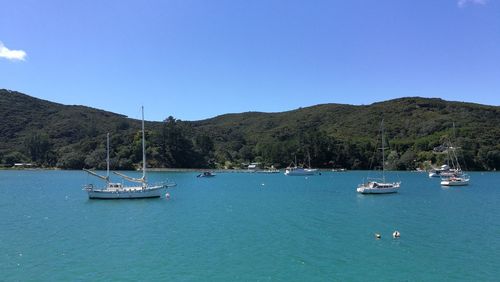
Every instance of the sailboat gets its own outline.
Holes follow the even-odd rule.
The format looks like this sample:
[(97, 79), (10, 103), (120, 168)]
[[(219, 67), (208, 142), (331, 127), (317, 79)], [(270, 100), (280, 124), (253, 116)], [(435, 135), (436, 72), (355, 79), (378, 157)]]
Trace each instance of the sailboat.
[(456, 176), (452, 176), (448, 178), (442, 178), (441, 183), (442, 186), (466, 186), (469, 184), (470, 178), (468, 175), (464, 174)]
[(385, 177), (385, 149), (384, 144), (385, 144), (383, 120), (382, 120), (381, 124), (382, 146), (381, 151), (382, 149), (382, 178), (380, 179), (372, 178), (368, 178), (366, 182), (358, 185), (357, 190), (358, 193), (367, 194), (380, 194), (395, 193), (399, 190), (401, 182), (386, 182)]
[(285, 173), (284, 174), (288, 176), (306, 176), (315, 175), (317, 169), (314, 169), (310, 168), (310, 157), (309, 160), (309, 168), (305, 168), (297, 166), (296, 163), (297, 163), (296, 156), (295, 157), (295, 162), (293, 162), (285, 169)]
[(175, 186), (175, 183), (160, 183), (151, 185), (147, 182), (146, 173), (145, 135), (144, 128), (144, 111), (142, 106), (142, 147), (143, 155), (142, 178), (134, 178), (117, 172), (113, 172), (128, 181), (138, 183), (138, 185), (125, 186), (121, 183), (114, 183), (110, 182), (109, 171), (109, 132), (107, 135), (107, 172), (106, 176), (102, 176), (92, 171), (84, 169), (87, 172), (92, 175), (97, 177), (106, 182), (106, 186), (103, 188), (98, 188), (91, 184), (85, 185), (84, 190), (88, 192), (89, 199), (128, 199), (151, 198), (159, 198), (166, 190), (169, 187)]
[(284, 174), (288, 176), (305, 176), (314, 175), (316, 171), (315, 169), (309, 169), (301, 167), (296, 166), (295, 163), (291, 163), (285, 170), (285, 172)]
[(448, 156), (451, 162), (453, 169), (451, 170), (453, 173), (441, 176), (441, 186), (466, 186), (469, 184), (470, 178), (467, 174), (463, 173), (463, 172), (460, 166), (456, 152), (456, 148), (452, 146), (451, 141), (449, 141), (447, 145), (447, 150)]

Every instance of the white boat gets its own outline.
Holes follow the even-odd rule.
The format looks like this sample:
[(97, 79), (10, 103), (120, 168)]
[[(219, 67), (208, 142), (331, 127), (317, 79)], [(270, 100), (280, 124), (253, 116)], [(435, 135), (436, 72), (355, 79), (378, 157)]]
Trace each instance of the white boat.
[(432, 168), (429, 172), (429, 177), (431, 178), (436, 177), (440, 177), (443, 172), (449, 171), (449, 169), (450, 169), (448, 165), (443, 165), (439, 168)]
[(450, 177), (461, 173), (459, 170), (450, 168), (450, 166), (446, 164), (445, 164), (438, 168), (433, 168), (433, 169), (429, 171), (429, 176), (430, 178), (437, 177)]
[(101, 189), (97, 188), (94, 188), (92, 184), (87, 185), (86, 189), (88, 193), (89, 199), (129, 199), (152, 198), (157, 198), (161, 197), (169, 186), (165, 184), (157, 185), (149, 185), (145, 187), (141, 186), (129, 186), (131, 187), (124, 186), (120, 183), (108, 183), (106, 187)]
[(296, 167), (298, 166), (290, 167), (290, 166), (285, 169), (285, 173), (284, 174), (288, 176), (304, 176), (313, 175), (316, 173), (317, 169), (309, 169), (301, 167)]
[(358, 185), (357, 190), (358, 193), (367, 194), (382, 194), (395, 193), (399, 190), (401, 182), (386, 182), (385, 177), (385, 149), (384, 145), (385, 143), (384, 134), (383, 119), (381, 124), (382, 146), (382, 178), (380, 179), (368, 178), (366, 182)]
[(92, 171), (84, 169), (87, 172), (105, 181), (106, 185), (104, 188), (99, 188), (90, 183), (83, 188), (88, 193), (89, 199), (128, 199), (151, 198), (157, 198), (163, 195), (168, 187), (175, 186), (175, 183), (160, 183), (151, 185), (147, 182), (146, 173), (145, 135), (144, 130), (144, 112), (142, 107), (142, 139), (143, 161), (142, 169), (143, 173), (141, 178), (135, 178), (127, 176), (117, 172), (113, 172), (130, 182), (140, 183), (137, 185), (125, 186), (121, 183), (114, 183), (110, 182), (109, 173), (109, 132), (107, 135), (107, 172), (106, 176), (102, 176)]
[(371, 179), (365, 183), (359, 185), (357, 189), (357, 192), (364, 194), (379, 194), (396, 193), (400, 187), (400, 182), (385, 183), (385, 179), (381, 179), (381, 181), (380, 182), (375, 179)]
[(344, 168), (335, 168), (331, 170), (333, 171), (331, 172), (345, 172), (348, 170)]
[(459, 162), (458, 157), (456, 152), (457, 148), (453, 146), (450, 140), (444, 146), (448, 155), (449, 162), (451, 163), (452, 167), (447, 173), (441, 173), (441, 186), (466, 186), (469, 184), (470, 178), (468, 175), (463, 172)]
[(447, 178), (443, 178), (441, 181), (441, 185), (444, 186), (467, 186), (469, 183), (470, 178), (466, 175), (461, 175), (463, 176), (454, 176)]
[(308, 168), (300, 167), (296, 165), (297, 161), (295, 156), (295, 162), (293, 162), (285, 169), (285, 173), (284, 174), (288, 176), (306, 176), (315, 175), (318, 170), (319, 169), (315, 169), (311, 168), (310, 161), (310, 157), (308, 153), (309, 158), (309, 168)]

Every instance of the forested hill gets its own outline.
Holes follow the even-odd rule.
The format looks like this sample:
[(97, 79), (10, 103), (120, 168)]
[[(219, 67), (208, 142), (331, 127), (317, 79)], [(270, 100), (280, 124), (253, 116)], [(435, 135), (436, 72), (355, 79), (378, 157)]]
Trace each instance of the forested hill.
[[(467, 169), (488, 170), (500, 168), (500, 107), (415, 97), (398, 99), (362, 106), (327, 104), (278, 113), (265, 113), (253, 112), (223, 115), (207, 120), (188, 122), (169, 117), (163, 122), (147, 122), (148, 167), (240, 167), (244, 163), (259, 162), (263, 165), (286, 166), (296, 158), (300, 162), (310, 161), (312, 166), (325, 168), (340, 167), (351, 169), (363, 169), (376, 168), (373, 164), (379, 163), (380, 124), (383, 119), (388, 148), (386, 157), (388, 167), (392, 169), (413, 169), (429, 161), (440, 164), (446, 157), (446, 153), (433, 150), (449, 139), (456, 146), (460, 147), (459, 156)], [(121, 115), (81, 106), (67, 106), (37, 99), (14, 91), (0, 90), (0, 163), (8, 166), (15, 162), (32, 162), (42, 166), (55, 166), (63, 168), (103, 168), (105, 157), (105, 136), (108, 131), (111, 135), (111, 162), (114, 169), (132, 169), (141, 162), (140, 131), (140, 122)]]

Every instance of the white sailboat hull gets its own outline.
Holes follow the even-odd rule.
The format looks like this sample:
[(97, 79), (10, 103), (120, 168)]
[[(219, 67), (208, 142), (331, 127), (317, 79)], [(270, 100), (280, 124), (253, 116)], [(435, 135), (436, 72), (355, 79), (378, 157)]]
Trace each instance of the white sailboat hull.
[(442, 186), (467, 186), (469, 183), (469, 179), (465, 179), (455, 180), (445, 179), (447, 180), (442, 180), (441, 183)]
[(440, 177), (440, 174), (435, 172), (429, 172), (429, 178), (438, 177)]
[(384, 128), (383, 123), (384, 125), (384, 120), (382, 120), (381, 125), (381, 143), (382, 147), (380, 148), (382, 151), (382, 178), (378, 180), (373, 178), (369, 179), (365, 182), (357, 186), (357, 192), (363, 194), (384, 194), (395, 193), (399, 190), (401, 182), (386, 182), (384, 173), (385, 169), (385, 147)]
[(383, 183), (369, 182), (369, 183), (361, 185), (357, 188), (357, 192), (363, 194), (383, 194), (394, 193), (398, 192), (400, 186), (400, 182), (394, 183)]
[(141, 183), (137, 186), (123, 186), (122, 183), (113, 183), (109, 182), (109, 169), (110, 165), (109, 154), (109, 132), (107, 135), (107, 176), (101, 176), (89, 170), (84, 170), (89, 173), (107, 182), (106, 188), (96, 188), (91, 184), (85, 186), (83, 190), (87, 191), (89, 199), (130, 199), (153, 198), (159, 198), (164, 194), (167, 188), (175, 186), (175, 183), (160, 183), (149, 185), (146, 180), (146, 165), (145, 142), (144, 119), (144, 111), (142, 107), (142, 153), (143, 157), (142, 164), (142, 178), (135, 178), (127, 176), (117, 172), (113, 172), (130, 182)]
[(294, 168), (287, 168), (284, 174), (288, 176), (305, 176), (314, 175), (317, 170), (315, 169)]
[(168, 186), (162, 185), (156, 186), (136, 189), (136, 187), (129, 188), (125, 187), (121, 189), (116, 189), (112, 190), (108, 189), (87, 189), (89, 199), (129, 199), (152, 198), (157, 198), (161, 197), (165, 192)]
[(357, 192), (363, 194), (382, 194), (397, 193), (399, 188), (399, 187), (397, 188), (357, 188)]

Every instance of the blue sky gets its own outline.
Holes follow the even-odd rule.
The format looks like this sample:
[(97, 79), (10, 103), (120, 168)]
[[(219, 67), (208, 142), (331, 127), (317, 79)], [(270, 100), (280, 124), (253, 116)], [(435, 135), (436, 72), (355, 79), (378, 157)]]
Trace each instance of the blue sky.
[(220, 0), (108, 1), (26, 0), (0, 1), (0, 87), (19, 91), (40, 98), (65, 104), (80, 104), (124, 114), (134, 118), (140, 118), (140, 105), (145, 105), (147, 120), (162, 120), (170, 115), (183, 120), (198, 120), (222, 114), (250, 111), (278, 112), (324, 103), (369, 104), (373, 102), (408, 96), (437, 97), (450, 100), (500, 105), (500, 4), (498, 0), (348, 0), (310, 1), (280, 0)]

